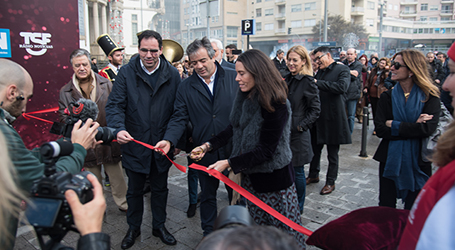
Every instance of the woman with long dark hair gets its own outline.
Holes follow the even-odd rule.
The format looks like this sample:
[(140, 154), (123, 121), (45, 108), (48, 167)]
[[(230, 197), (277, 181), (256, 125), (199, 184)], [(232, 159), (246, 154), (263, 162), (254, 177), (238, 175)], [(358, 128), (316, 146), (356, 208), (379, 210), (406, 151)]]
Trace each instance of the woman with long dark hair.
[(383, 93), (380, 98), (374, 121), (377, 134), (382, 140), (373, 158), (380, 162), (380, 174), (379, 205), (396, 208), (396, 198), (402, 199), (405, 204), (405, 209), (410, 209), (417, 195), (431, 174), (431, 162), (427, 162), (422, 155), (422, 141), (431, 135), (436, 129), (438, 124), (440, 111), (439, 89), (430, 80), (425, 57), (420, 51), (409, 49), (397, 53), (392, 64), (392, 80), (398, 81), (394, 88)]
[[(202, 158), (207, 152), (216, 150), (232, 139), (233, 149), (230, 159), (218, 161), (207, 168), (222, 172), (229, 167), (237, 174), (243, 172), (242, 186), (251, 193), (297, 224), (301, 224), (298, 203), (294, 181), (294, 170), (292, 166), (292, 155), (290, 147), (291, 106), (287, 98), (287, 85), (282, 79), (280, 74), (272, 62), (262, 51), (252, 49), (245, 52), (239, 56), (236, 62), (237, 80), (240, 89), (235, 100), (230, 117), (230, 125), (222, 132), (191, 152), (191, 157), (197, 160)], [(250, 214), (258, 225), (272, 225), (285, 231), (294, 236), (299, 244), (304, 248), (304, 236), (279, 221), (252, 203), (247, 201)]]
[(310, 163), (313, 156), (313, 152), (311, 142), (310, 128), (319, 116), (320, 112), (320, 107), (319, 92), (312, 75), (313, 73), (310, 56), (304, 46), (298, 45), (292, 47), (287, 53), (287, 65), (290, 72), (284, 79), (288, 85), (288, 100), (290, 101), (292, 110), (291, 135), (292, 164), (295, 171), (295, 182), (299, 203), (300, 211), (302, 214), (304, 205), (306, 188), (306, 181), (304, 165)]

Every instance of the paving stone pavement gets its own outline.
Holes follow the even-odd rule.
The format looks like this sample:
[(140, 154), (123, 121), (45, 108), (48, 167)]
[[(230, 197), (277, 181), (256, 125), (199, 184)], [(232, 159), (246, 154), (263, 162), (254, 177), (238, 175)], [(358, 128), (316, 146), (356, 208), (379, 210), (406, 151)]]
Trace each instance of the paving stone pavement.
[[(358, 157), (361, 147), (361, 134), (362, 124), (356, 123), (354, 132), (352, 136), (353, 143), (349, 145), (342, 145), (339, 154), (339, 172), (335, 191), (331, 194), (322, 197), (319, 193), (325, 182), (325, 176), (328, 162), (325, 147), (321, 159), (321, 170), (320, 177), (321, 181), (307, 186), (305, 206), (302, 216), (302, 222), (305, 227), (313, 231), (325, 224), (351, 211), (364, 207), (377, 206), (378, 200), (378, 163), (371, 159), (381, 139), (372, 135), (373, 125), (369, 126), (367, 141), (367, 148), (368, 158)], [(131, 249), (164, 249), (181, 250), (194, 249), (202, 238), (202, 231), (200, 226), (199, 203), (196, 215), (192, 218), (187, 218), (186, 213), (188, 202), (186, 175), (172, 166), (169, 176), (169, 193), (167, 209), (167, 218), (166, 227), (174, 235), (178, 242), (176, 246), (168, 246), (164, 244), (156, 237), (152, 236), (152, 231), (150, 205), (150, 193), (144, 197), (145, 205), (141, 235)], [(103, 225), (103, 231), (111, 236), (111, 249), (120, 249), (121, 242), (128, 228), (125, 214), (119, 211), (113, 201), (110, 188), (104, 187), (107, 204), (107, 209)], [(40, 249), (35, 234), (31, 226), (21, 226), (18, 230), (15, 249)], [(218, 210), (228, 205), (227, 194), (224, 185), (220, 184), (218, 192)], [(79, 235), (70, 231), (63, 240), (63, 244), (76, 248)], [(186, 159), (179, 158), (177, 163), (186, 164)], [(307, 249), (320, 249), (313, 246), (308, 246)]]

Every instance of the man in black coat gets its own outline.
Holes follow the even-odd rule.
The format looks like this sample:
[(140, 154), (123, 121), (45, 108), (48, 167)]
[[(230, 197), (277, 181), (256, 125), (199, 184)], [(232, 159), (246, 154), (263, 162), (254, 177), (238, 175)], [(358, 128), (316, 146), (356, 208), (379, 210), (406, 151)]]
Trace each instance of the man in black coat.
[(354, 127), (356, 106), (360, 98), (360, 93), (362, 88), (361, 81), (362, 73), (361, 75), (362, 69), (362, 64), (357, 59), (357, 54), (355, 48), (351, 48), (346, 51), (346, 59), (342, 63), (348, 66), (350, 70), (350, 84), (345, 96), (345, 101), (347, 112), (349, 128), (352, 135)]
[(289, 71), (287, 67), (286, 62), (284, 58), (284, 51), (280, 49), (279, 49), (276, 54), (276, 57), (273, 59), (271, 60), (273, 61), (275, 66), (278, 70), (283, 78), (284, 77), (289, 73)]
[(335, 188), (335, 182), (338, 172), (338, 155), (340, 144), (351, 144), (351, 136), (345, 110), (345, 105), (344, 96), (350, 84), (350, 69), (345, 65), (336, 63), (333, 58), (328, 47), (323, 46), (314, 50), (315, 60), (319, 64), (319, 69), (315, 77), (319, 92), (321, 107), (320, 115), (311, 129), (311, 137), (314, 154), (313, 158), (310, 164), (309, 176), (306, 181), (307, 184), (319, 182), (320, 161), (322, 149), (325, 143), (327, 145), (328, 157), (329, 162), (326, 183), (320, 193), (322, 195), (330, 194)]
[(433, 52), (428, 52), (426, 56), (427, 61), (429, 65), (430, 76), (439, 88), (441, 88), (443, 80), (445, 79), (445, 75), (442, 64), (439, 60), (435, 59), (435, 56)]
[[(106, 116), (108, 126), (115, 129), (115, 133), (122, 150), (122, 162), (129, 179), (128, 183), (127, 200), (128, 204), (127, 219), (129, 229), (121, 245), (122, 249), (130, 248), (140, 234), (144, 206), (143, 201), (143, 189), (148, 174), (151, 187), (151, 207), (153, 218), (152, 224), (153, 228), (152, 234), (160, 238), (165, 244), (176, 245), (176, 240), (165, 228), (168, 191), (167, 185), (168, 173), (171, 163), (162, 155), (132, 141), (133, 139), (153, 145), (163, 138), (166, 126), (173, 112), (173, 106), (177, 90), (181, 80), (178, 71), (162, 55), (162, 39), (159, 33), (150, 30), (146, 30), (138, 35), (139, 55), (120, 69), (106, 106)], [(168, 155), (172, 157), (172, 152)]]
[[(161, 148), (166, 152), (170, 151), (171, 145), (175, 145), (186, 129), (186, 124), (190, 121), (193, 127), (192, 136), (194, 145), (200, 145), (224, 130), (230, 124), (229, 117), (236, 94), (239, 88), (238, 84), (235, 80), (236, 72), (230, 69), (221, 67), (214, 59), (215, 52), (212, 47), (210, 42), (205, 36), (202, 40), (197, 39), (187, 47), (187, 53), (196, 73), (184, 80), (178, 90), (175, 105), (175, 111), (169, 123), (164, 138), (154, 147)], [(201, 188), (201, 202), (200, 209), (201, 223), (204, 237), (213, 231), (214, 222), (217, 216), (217, 210), (216, 193), (220, 182), (215, 178), (210, 176), (204, 172), (198, 170), (198, 175)], [(225, 159), (229, 158), (231, 151), (231, 145), (228, 146), (206, 155), (202, 160), (196, 163), (207, 167), (219, 160)], [(193, 162), (190, 160), (189, 165)]]

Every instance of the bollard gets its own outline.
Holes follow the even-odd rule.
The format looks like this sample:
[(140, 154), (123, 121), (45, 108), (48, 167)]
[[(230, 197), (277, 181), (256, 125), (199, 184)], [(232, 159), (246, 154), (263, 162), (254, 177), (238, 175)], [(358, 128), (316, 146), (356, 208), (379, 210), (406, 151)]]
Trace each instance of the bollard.
[(369, 119), (369, 112), (368, 107), (364, 107), (363, 110), (363, 117), (362, 130), (361, 149), (359, 156), (362, 157), (368, 157), (368, 155), (366, 150), (367, 142), (367, 138)]

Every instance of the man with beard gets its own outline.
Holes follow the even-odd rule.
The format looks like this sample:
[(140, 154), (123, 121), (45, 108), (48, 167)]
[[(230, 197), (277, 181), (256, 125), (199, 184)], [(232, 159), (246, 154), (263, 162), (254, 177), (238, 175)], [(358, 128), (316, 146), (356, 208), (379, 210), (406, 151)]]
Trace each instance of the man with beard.
[[(88, 51), (84, 49), (75, 49), (70, 56), (70, 60), (74, 73), (70, 81), (60, 89), (59, 96), (59, 111), (58, 111), (60, 122), (65, 122), (68, 115), (64, 112), (71, 102), (72, 104), (82, 98), (91, 100), (97, 104), (99, 111), (96, 121), (102, 126), (106, 127), (106, 117), (105, 108), (108, 97), (112, 89), (112, 83), (108, 80), (93, 72), (90, 67), (90, 55)], [(92, 172), (98, 179), (101, 184), (102, 182), (101, 168), (103, 166), (110, 178), (112, 195), (115, 203), (121, 212), (126, 212), (128, 208), (126, 197), (126, 183), (123, 175), (123, 171), (120, 162), (121, 158), (120, 145), (116, 142), (112, 142), (108, 145), (97, 145), (96, 148), (88, 151), (85, 160), (84, 166), (85, 170)]]
[(123, 52), (124, 48), (118, 47), (116, 43), (111, 39), (108, 34), (98, 37), (97, 41), (100, 47), (101, 47), (108, 58), (109, 64), (98, 72), (102, 76), (106, 78), (113, 83), (115, 83), (115, 79), (122, 64), (123, 60)]
[[(234, 70), (221, 67), (218, 62), (214, 60), (215, 53), (209, 40), (205, 36), (202, 40), (197, 39), (187, 47), (187, 53), (196, 74), (184, 80), (179, 88), (175, 104), (174, 113), (168, 124), (166, 132), (163, 138), (155, 147), (163, 149), (167, 153), (170, 149), (172, 145), (175, 145), (186, 129), (186, 124), (190, 121), (193, 127), (192, 136), (194, 145), (200, 145), (219, 133), (225, 129), (230, 122), (229, 117), (235, 96), (238, 91), (238, 85), (235, 80), (236, 74)], [(216, 195), (219, 184), (219, 180), (199, 170), (198, 175), (201, 188), (201, 200), (200, 211), (201, 223), (204, 237), (213, 231), (214, 223), (217, 216), (217, 202)], [(209, 167), (208, 166), (220, 160), (230, 157), (231, 145), (224, 147), (212, 154), (207, 154), (198, 164)], [(190, 160), (189, 165), (193, 162)]]
[[(174, 102), (177, 90), (181, 80), (178, 70), (170, 64), (162, 54), (163, 50), (161, 34), (151, 30), (146, 30), (138, 34), (138, 55), (120, 70), (106, 106), (106, 115), (108, 126), (115, 129), (118, 141), (121, 145), (122, 153), (122, 162), (129, 179), (128, 183), (127, 200), (128, 204), (127, 221), (129, 228), (121, 244), (122, 250), (133, 246), (137, 237), (141, 234), (142, 219), (144, 207), (143, 191), (147, 176), (150, 181), (151, 194), (152, 228), (152, 235), (160, 238), (163, 243), (169, 245), (175, 245), (177, 242), (170, 232), (165, 227), (168, 192), (168, 174), (171, 164), (166, 157), (137, 143), (133, 142), (133, 139), (153, 145), (163, 139), (165, 129), (174, 110)], [(173, 150), (167, 155), (172, 159)]]
[[(38, 147), (31, 151), (27, 149), (20, 136), (12, 125), (16, 119), (26, 111), (26, 106), (28, 102), (33, 95), (33, 82), (31, 77), (25, 69), (15, 62), (5, 59), (0, 59), (0, 130), (5, 137), (10, 158), (16, 172), (16, 182), (21, 191), (28, 193), (34, 181), (39, 180), (44, 174), (45, 165), (41, 160)], [(55, 166), (58, 172), (64, 171), (74, 174), (78, 173), (81, 169), (88, 149), (92, 148), (95, 144), (95, 137), (99, 124), (90, 119), (81, 127), (82, 122), (78, 121), (75, 125), (72, 131), (71, 141), (74, 147), (73, 152), (68, 156), (60, 157)], [(13, 249), (16, 232), (18, 223), (16, 218), (3, 214), (6, 218), (7, 224), (1, 226), (6, 226), (11, 236), (6, 242), (2, 242), (2, 249)], [(90, 63), (86, 66), (90, 69)]]
[(338, 173), (338, 155), (340, 144), (351, 144), (351, 136), (345, 110), (345, 105), (344, 96), (350, 84), (350, 69), (345, 65), (335, 62), (328, 47), (323, 46), (314, 50), (315, 60), (320, 67), (315, 77), (319, 92), (321, 107), (320, 115), (311, 129), (311, 137), (314, 154), (310, 167), (309, 175), (306, 180), (306, 184), (315, 183), (319, 182), (320, 163), (321, 153), (325, 143), (327, 146), (329, 164), (326, 179), (326, 183), (320, 193), (322, 195), (330, 194), (335, 188), (335, 183)]

